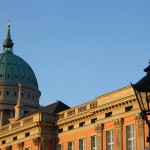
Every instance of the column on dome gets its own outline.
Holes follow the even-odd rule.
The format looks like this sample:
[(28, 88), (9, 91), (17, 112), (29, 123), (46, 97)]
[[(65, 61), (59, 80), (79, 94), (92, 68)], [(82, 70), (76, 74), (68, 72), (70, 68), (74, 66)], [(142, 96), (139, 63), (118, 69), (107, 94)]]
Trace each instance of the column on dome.
[(141, 114), (139, 114), (135, 116), (135, 120), (138, 134), (137, 141), (138, 146), (137, 147), (138, 149), (136, 150), (140, 150), (144, 149), (144, 123), (140, 115)]
[(24, 115), (24, 105), (22, 101), (22, 95), (21, 97), (22, 93), (22, 87), (20, 83), (19, 84), (19, 89), (18, 96), (17, 105), (15, 107), (15, 117), (16, 119), (19, 118)]
[(122, 132), (123, 126), (122, 128), (123, 123), (123, 119), (121, 118), (114, 120), (115, 132), (114, 131), (115, 135), (115, 141), (114, 145), (116, 150), (121, 150), (123, 149), (122, 145), (123, 147), (122, 139), (123, 141), (123, 130)]
[(97, 150), (103, 150), (103, 124), (97, 124), (95, 128), (95, 129), (97, 132), (96, 138), (97, 140)]

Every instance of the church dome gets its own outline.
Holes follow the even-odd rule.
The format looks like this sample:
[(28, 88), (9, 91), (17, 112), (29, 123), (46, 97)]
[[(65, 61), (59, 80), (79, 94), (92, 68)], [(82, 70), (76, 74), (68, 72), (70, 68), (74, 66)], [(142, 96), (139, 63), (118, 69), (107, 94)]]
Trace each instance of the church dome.
[(16, 84), (21, 83), (23, 85), (36, 89), (38, 89), (38, 86), (36, 77), (32, 69), (23, 59), (18, 56), (14, 54), (13, 53), (12, 51), (8, 50), (4, 50), (0, 55), (0, 84)]
[(23, 59), (18, 56), (14, 54), (13, 53), (13, 44), (14, 44), (11, 39), (10, 32), (10, 24), (8, 21), (8, 26), (6, 38), (4, 39), (3, 46), (3, 51), (0, 55), (0, 84), (5, 84), (3, 85), (10, 84), (16, 84), (20, 83), (23, 86), (27, 86), (32, 88), (36, 90), (38, 90), (38, 85), (36, 77), (32, 69), (28, 64), (28, 63), (23, 60)]

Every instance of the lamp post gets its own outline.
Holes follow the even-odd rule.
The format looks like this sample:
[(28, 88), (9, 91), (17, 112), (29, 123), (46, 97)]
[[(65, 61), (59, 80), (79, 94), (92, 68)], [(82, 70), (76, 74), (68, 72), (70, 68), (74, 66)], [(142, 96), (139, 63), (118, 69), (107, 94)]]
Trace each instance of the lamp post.
[(149, 136), (147, 138), (147, 142), (149, 142), (150, 144), (150, 120), (149, 122), (148, 117), (150, 114), (150, 63), (149, 61), (149, 66), (143, 70), (145, 71), (143, 72), (146, 72), (146, 76), (145, 76), (140, 80), (136, 83), (134, 84), (131, 83), (132, 88), (133, 87), (138, 103), (141, 110), (141, 113), (140, 113), (143, 120), (145, 120), (148, 126), (149, 130)]

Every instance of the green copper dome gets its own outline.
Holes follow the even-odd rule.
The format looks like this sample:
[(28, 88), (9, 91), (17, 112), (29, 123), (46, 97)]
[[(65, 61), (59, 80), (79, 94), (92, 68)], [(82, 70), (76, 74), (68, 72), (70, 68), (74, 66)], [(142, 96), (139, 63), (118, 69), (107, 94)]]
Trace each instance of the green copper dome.
[(8, 23), (7, 35), (3, 43), (3, 51), (0, 55), (0, 84), (4, 84), (5, 85), (10, 84), (17, 85), (15, 84), (21, 83), (21, 85), (27, 86), (35, 89), (38, 90), (38, 86), (36, 77), (32, 69), (28, 64), (28, 63), (23, 60), (23, 59), (18, 56), (14, 54), (13, 53), (12, 49), (13, 47), (13, 43), (11, 39), (10, 32), (10, 23)]
[(14, 55), (13, 52), (7, 50), (0, 54), (0, 85), (1, 83), (8, 84), (16, 84), (21, 83), (22, 85), (31, 86), (33, 88), (39, 89), (38, 88), (38, 86), (36, 78), (34, 73), (31, 68), (23, 59), (18, 56)]

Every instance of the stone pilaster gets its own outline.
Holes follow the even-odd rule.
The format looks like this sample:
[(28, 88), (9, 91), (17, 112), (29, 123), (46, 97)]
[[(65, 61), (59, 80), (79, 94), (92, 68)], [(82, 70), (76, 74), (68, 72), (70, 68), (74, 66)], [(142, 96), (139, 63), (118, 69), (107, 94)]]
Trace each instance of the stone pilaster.
[(135, 116), (136, 124), (138, 131), (137, 129), (138, 134), (137, 141), (138, 147), (137, 145), (137, 150), (141, 150), (144, 149), (144, 123), (140, 115), (141, 114), (139, 114)]
[(38, 138), (35, 138), (34, 137), (33, 142), (35, 146), (35, 150), (39, 150), (40, 137), (36, 137)]
[(19, 142), (21, 143), (18, 143), (18, 146), (19, 150), (23, 150), (24, 143), (23, 142)]
[(122, 142), (123, 138), (122, 129), (123, 119), (121, 118), (119, 119), (114, 120), (115, 132), (114, 131), (115, 136), (114, 134), (115, 138), (113, 139), (115, 139), (114, 144), (115, 147), (113, 148), (117, 150), (122, 150), (123, 148), (123, 143)]
[(97, 131), (97, 150), (103, 150), (103, 124), (98, 124), (95, 126), (95, 130)]
[(43, 150), (49, 150), (50, 140), (50, 138), (48, 137), (41, 137), (42, 149)]
[(4, 149), (7, 150), (11, 150), (12, 148), (12, 146), (8, 146)]

